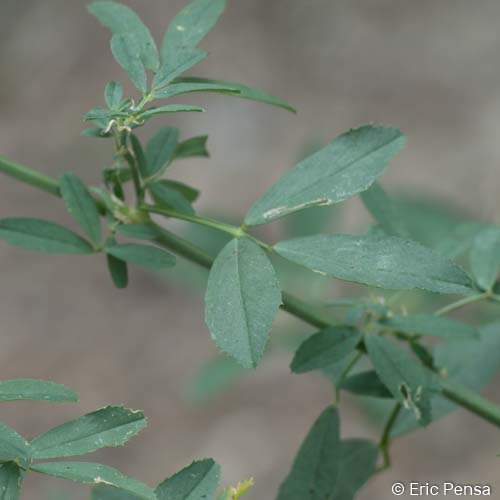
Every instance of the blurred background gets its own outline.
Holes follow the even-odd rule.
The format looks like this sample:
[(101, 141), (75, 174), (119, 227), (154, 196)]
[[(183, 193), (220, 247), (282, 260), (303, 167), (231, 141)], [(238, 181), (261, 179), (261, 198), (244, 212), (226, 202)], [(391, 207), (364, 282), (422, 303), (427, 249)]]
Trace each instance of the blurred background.
[[(186, 96), (181, 102), (205, 105), (209, 111), (202, 115), (157, 119), (140, 131), (148, 139), (160, 123), (179, 126), (182, 138), (209, 133), (210, 159), (183, 160), (172, 167), (169, 175), (202, 189), (197, 211), (237, 222), (255, 200), (306, 152), (358, 124), (373, 122), (398, 126), (410, 137), (407, 148), (391, 164), (381, 184), (404, 205), (417, 233), (432, 227), (428, 245), (445, 236), (461, 219), (500, 223), (499, 182), (500, 134), (500, 3), (496, 1), (410, 0), (243, 0), (231, 2), (226, 14), (201, 46), (212, 54), (192, 74), (236, 81), (262, 88), (293, 104), (300, 111), (296, 116), (264, 105), (216, 95)], [(212, 456), (222, 464), (224, 485), (253, 475), (257, 483), (247, 499), (272, 499), (312, 421), (333, 398), (332, 384), (322, 375), (293, 376), (288, 367), (294, 341), (312, 330), (280, 313), (269, 354), (256, 372), (244, 373), (217, 355), (203, 320), (203, 295), (206, 273), (185, 262), (162, 276), (133, 268), (128, 290), (116, 291), (107, 275), (104, 259), (34, 255), (1, 243), (0, 247), (2, 342), (0, 353), (0, 378), (31, 377), (50, 379), (69, 385), (82, 396), (78, 405), (3, 404), (0, 418), (28, 436), (109, 403), (144, 409), (150, 427), (125, 448), (99, 452), (95, 458), (153, 484), (197, 458)], [(99, 170), (112, 161), (109, 143), (81, 136), (83, 112), (103, 103), (103, 89), (109, 79), (127, 80), (109, 52), (109, 34), (85, 10), (86, 0), (2, 1), (0, 5), (0, 154), (57, 176), (70, 169), (92, 184), (100, 183)], [(393, 480), (483, 482), (498, 487), (498, 431), (461, 410), (428, 428), (400, 439), (394, 446), (394, 468), (370, 483), (358, 498), (389, 498)], [(363, 231), (371, 220), (357, 199), (337, 207), (274, 223), (262, 231), (270, 241), (319, 229)], [(71, 225), (60, 201), (3, 177), (0, 184), (0, 216), (33, 215)], [(357, 293), (358, 289), (282, 267), (282, 281), (297, 294), (317, 301)], [(347, 398), (342, 408), (342, 435), (378, 437), (380, 424), (374, 404)], [(169, 20), (186, 2), (128, 0), (159, 40)], [(71, 487), (55, 479), (28, 477), (23, 498), (86, 498), (87, 488)], [(179, 222), (169, 226), (215, 252), (223, 242), (211, 233), (202, 234)], [(408, 304), (439, 305), (436, 298), (410, 296)], [(499, 402), (498, 384), (491, 384), (485, 394)], [(486, 308), (478, 320), (491, 319), (498, 313)]]

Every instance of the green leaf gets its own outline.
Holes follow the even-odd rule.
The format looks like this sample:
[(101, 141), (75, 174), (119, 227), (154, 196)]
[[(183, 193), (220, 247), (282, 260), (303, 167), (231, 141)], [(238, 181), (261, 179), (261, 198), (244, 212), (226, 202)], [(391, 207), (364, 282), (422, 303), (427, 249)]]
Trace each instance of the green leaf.
[(173, 57), (165, 61), (153, 79), (154, 96), (162, 95), (164, 91), (163, 87), (167, 85), (177, 77), (204, 59), (208, 54), (203, 51), (192, 49), (194, 50), (186, 50), (178, 53)]
[(19, 498), (23, 474), (20, 468), (16, 464), (9, 462), (0, 466), (0, 500), (18, 500)]
[(176, 149), (178, 145), (179, 133), (179, 129), (172, 127), (162, 127), (159, 130), (148, 143), (146, 149), (146, 162), (148, 167), (143, 177), (147, 179), (161, 176), (172, 160)]
[(187, 50), (196, 48), (201, 41), (214, 26), (225, 9), (226, 0), (195, 0), (188, 5), (177, 14), (169, 25), (164, 36), (161, 48), (161, 56), (164, 64), (169, 62), (175, 60), (179, 53)]
[(54, 254), (88, 254), (94, 251), (91, 245), (85, 240), (71, 231), (55, 223), (39, 219), (31, 218), (18, 217), (16, 218), (10, 218), (0, 219), (0, 238), (15, 246), (38, 252)]
[(85, 484), (104, 484), (116, 487), (126, 492), (137, 495), (139, 498), (149, 500), (157, 500), (153, 490), (146, 485), (134, 479), (127, 477), (117, 470), (108, 466), (100, 464), (88, 462), (46, 462), (36, 464), (31, 466), (31, 470), (37, 472), (55, 477)]
[(129, 116), (128, 113), (115, 110), (111, 110), (104, 108), (100, 107), (96, 107), (91, 110), (84, 115), (84, 121), (95, 121), (99, 126), (105, 127), (108, 121), (114, 118), (124, 118)]
[(77, 223), (92, 241), (97, 245), (101, 243), (102, 239), (102, 232), (99, 212), (96, 202), (83, 182), (75, 175), (71, 173), (67, 173), (62, 176), (60, 180), (60, 188), (62, 197), (68, 211)]
[[(500, 320), (480, 327), (481, 340), (466, 340), (458, 342), (440, 344), (434, 347), (434, 364), (450, 382), (458, 383), (474, 391), (478, 392), (494, 379), (500, 365)], [(432, 415), (433, 421), (443, 417), (459, 407), (440, 395), (436, 395), (432, 400)], [(409, 432), (419, 427), (410, 416), (405, 412), (400, 414), (392, 433), (395, 436)]]
[(117, 258), (110, 254), (106, 255), (107, 260), (107, 264), (108, 270), (112, 280), (115, 287), (119, 289), (125, 289), (128, 285), (128, 268), (126, 262), (122, 260)]
[(155, 98), (160, 99), (165, 99), (188, 93), (203, 92), (209, 92), (227, 94), (240, 93), (240, 90), (230, 84), (220, 83), (211, 83), (198, 82), (194, 83), (177, 83), (169, 85), (155, 92)]
[(31, 452), (30, 445), (27, 441), (14, 430), (0, 422), (0, 463), (3, 462), (13, 461), (24, 465), (30, 461)]
[(127, 73), (133, 84), (143, 93), (147, 93), (147, 78), (144, 66), (141, 57), (141, 46), (135, 35), (131, 33), (115, 34), (111, 40), (111, 48), (114, 58)]
[(416, 419), (420, 424), (425, 426), (432, 420), (430, 399), (433, 393), (437, 392), (439, 388), (436, 377), (421, 365), (405, 350), (392, 341), (377, 335), (366, 335), (365, 342), (369, 356), (380, 379), (398, 401), (403, 404), (406, 409), (412, 410)]
[(205, 459), (200, 461), (196, 461), (160, 484), (155, 490), (156, 496), (158, 500), (193, 500), (212, 499), (217, 489), (220, 477), (220, 466), (211, 459)]
[(281, 486), (276, 500), (314, 500), (336, 498), (331, 496), (339, 476), (340, 464), (342, 453), (339, 435), (339, 417), (335, 408), (329, 406), (315, 422), (301, 446), (295, 459), (290, 473)]
[(179, 190), (177, 186), (173, 185), (168, 181), (160, 181), (149, 184), (148, 188), (155, 202), (156, 203), (161, 206), (165, 206), (173, 209), (179, 212), (190, 214), (194, 214), (195, 212), (191, 205), (190, 201), (185, 196), (182, 191)]
[(158, 237), (161, 233), (156, 226), (150, 223), (134, 223), (132, 224), (121, 224), (115, 228), (116, 233), (123, 235), (130, 238), (134, 238), (148, 240), (153, 240)]
[(420, 244), (412, 241), (376, 233), (370, 232), (364, 235), (321, 235), (298, 238), (278, 243), (274, 248), (277, 253), (291, 261), (304, 266), (316, 272), (340, 279), (388, 289), (422, 289), (442, 293), (468, 293), (472, 291), (470, 278), (459, 266)]
[(114, 487), (103, 484), (99, 484), (92, 488), (91, 500), (136, 500), (141, 498), (134, 494), (125, 493), (121, 490)]
[(90, 4), (88, 7), (89, 12), (95, 16), (101, 24), (108, 28), (114, 35), (127, 34), (133, 34), (138, 41), (140, 58), (144, 65), (152, 70), (156, 70), (159, 65), (159, 57), (155, 42), (148, 29), (133, 10), (125, 6), (115, 2), (107, 1), (101, 1)]
[(106, 138), (111, 136), (111, 133), (105, 132), (103, 128), (86, 128), (81, 132), (81, 136), (88, 137), (102, 138)]
[(130, 140), (137, 166), (142, 177), (143, 177), (147, 174), (148, 168), (146, 157), (141, 144), (138, 138), (133, 134), (130, 135)]
[(157, 247), (146, 245), (131, 243), (126, 244), (118, 244), (104, 247), (104, 251), (108, 254), (111, 255), (128, 263), (142, 266), (154, 270), (175, 266), (175, 257), (171, 254)]
[(116, 109), (119, 107), (121, 100), (123, 96), (123, 88), (121, 83), (114, 81), (110, 81), (107, 85), (105, 89), (105, 101), (108, 107), (112, 109)]
[(206, 147), (208, 136), (206, 135), (194, 137), (179, 143), (174, 153), (173, 159), (178, 159), (192, 157), (209, 157), (208, 151)]
[(308, 207), (331, 205), (347, 199), (369, 188), (372, 184), (384, 171), (388, 162), (405, 144), (405, 137), (398, 129), (367, 125), (350, 131), (341, 135), (324, 148), (302, 161), (285, 175), (261, 198), (255, 203), (246, 215), (245, 221), (247, 225), (263, 224)]
[(360, 396), (367, 396), (381, 398), (391, 398), (393, 397), (391, 393), (382, 382), (375, 371), (370, 370), (353, 375), (340, 382), (338, 386), (341, 389)]
[(45, 459), (83, 455), (104, 447), (116, 447), (124, 444), (146, 427), (147, 423), (142, 411), (135, 411), (120, 407), (107, 407), (87, 414), (75, 420), (67, 422), (48, 431), (31, 441), (31, 445), (34, 451), (32, 456), (36, 459)]
[(473, 276), (480, 287), (484, 290), (490, 290), (494, 285), (500, 269), (500, 227), (494, 226), (488, 226), (477, 234), (473, 241), (472, 247), (470, 253), (470, 263)]
[(138, 117), (140, 119), (146, 119), (152, 116), (163, 114), (167, 114), (183, 112), (205, 112), (204, 108), (189, 105), (173, 104), (163, 106), (151, 108), (141, 113)]
[(332, 493), (328, 498), (334, 500), (354, 500), (356, 494), (374, 474), (378, 452), (378, 448), (370, 441), (359, 439), (349, 439), (341, 441), (340, 446), (341, 455), (338, 474), (336, 483)]
[(295, 113), (296, 111), (291, 105), (259, 89), (256, 89), (239, 83), (196, 77), (180, 77), (173, 80), (173, 85), (185, 84), (196, 85), (212, 85), (226, 88), (220, 91), (212, 90), (214, 92), (221, 92), (230, 96), (261, 102), (279, 107)]
[(38, 401), (61, 402), (78, 402), (78, 396), (74, 391), (63, 385), (48, 381), (33, 379), (13, 379), (9, 380), (4, 380), (0, 381), (0, 401), (12, 401), (25, 400)]
[(479, 338), (479, 332), (475, 327), (462, 322), (431, 314), (421, 313), (407, 316), (396, 316), (388, 318), (383, 321), (383, 326), (387, 326), (398, 331), (410, 334), (428, 335), (452, 339), (470, 339)]
[(256, 367), (263, 354), (273, 321), (281, 302), (281, 294), (279, 284), (272, 265), (264, 251), (255, 243), (247, 237), (230, 240), (217, 257), (210, 272), (205, 299), (205, 319), (213, 339), (221, 350), (231, 355), (244, 367)]
[(378, 182), (374, 182), (369, 189), (361, 193), (361, 198), (365, 206), (386, 233), (398, 236), (408, 236), (408, 232), (405, 227), (398, 208), (387, 195)]
[(352, 352), (360, 342), (362, 335), (357, 329), (348, 327), (340, 327), (334, 326), (315, 333), (300, 345), (292, 361), (290, 368), (295, 373), (303, 373), (314, 370), (325, 368), (341, 360)]

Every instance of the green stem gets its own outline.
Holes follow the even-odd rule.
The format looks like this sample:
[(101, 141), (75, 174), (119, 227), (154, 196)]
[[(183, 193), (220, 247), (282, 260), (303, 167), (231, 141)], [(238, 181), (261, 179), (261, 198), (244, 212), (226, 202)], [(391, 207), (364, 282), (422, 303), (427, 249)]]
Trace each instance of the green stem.
[(242, 237), (245, 233), (241, 228), (213, 219), (205, 217), (202, 217), (177, 211), (166, 207), (161, 207), (157, 205), (145, 205), (140, 205), (139, 209), (149, 213), (152, 213), (174, 218), (211, 228), (224, 232), (233, 236), (234, 237)]
[(339, 377), (338, 382), (335, 388), (335, 400), (337, 405), (340, 403), (341, 393), (340, 385), (346, 378), (350, 372), (358, 362), (361, 358), (363, 356), (363, 352), (359, 351), (354, 357), (348, 365), (343, 371)]
[(136, 203), (138, 207), (144, 200), (144, 191), (141, 184), (140, 176), (136, 160), (128, 148), (128, 137), (129, 133), (126, 131), (122, 131), (120, 134), (120, 148), (117, 153), (123, 158), (128, 165), (130, 169), (135, 192), (136, 196)]
[[(448, 382), (443, 384), (442, 394), (451, 401), (465, 408), (495, 425), (500, 427), (500, 408), (469, 389), (458, 384), (452, 384)], [(162, 234), (156, 239), (157, 243), (179, 255), (208, 269), (212, 266), (214, 259), (196, 246), (171, 232), (162, 229)], [(60, 197), (57, 179), (38, 173), (27, 167), (11, 162), (0, 157), (0, 171), (26, 183)], [(283, 293), (283, 309), (296, 317), (317, 328), (323, 328), (334, 325), (332, 322), (316, 314), (311, 306), (287, 293)], [(471, 302), (471, 297), (467, 297), (467, 303)]]
[(440, 316), (461, 308), (466, 305), (483, 300), (487, 299), (489, 296), (488, 292), (469, 296), (447, 305), (440, 309), (435, 312), (435, 315)]
[(500, 407), (497, 405), (485, 399), (477, 393), (466, 387), (447, 380), (442, 380), (441, 382), (442, 394), (448, 399), (462, 407), (467, 409), (498, 427), (500, 427)]
[(376, 472), (381, 472), (386, 469), (390, 467), (391, 463), (390, 451), (391, 437), (391, 432), (394, 425), (402, 409), (402, 405), (398, 402), (394, 407), (389, 416), (383, 431), (381, 439), (379, 444), (379, 448), (382, 454), (383, 460), (383, 465)]
[(0, 172), (1, 172), (24, 183), (52, 194), (58, 196), (60, 195), (58, 180), (50, 176), (41, 173), (28, 167), (19, 164), (0, 156)]

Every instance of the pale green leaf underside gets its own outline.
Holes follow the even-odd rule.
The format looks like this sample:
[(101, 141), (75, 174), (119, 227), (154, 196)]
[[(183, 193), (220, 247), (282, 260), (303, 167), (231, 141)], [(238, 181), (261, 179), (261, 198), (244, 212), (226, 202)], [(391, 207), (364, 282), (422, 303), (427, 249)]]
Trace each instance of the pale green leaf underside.
[(39, 219), (31, 218), (18, 217), (16, 218), (8, 218), (0, 220), (0, 238), (15, 246), (38, 252), (56, 254), (88, 254), (94, 251), (91, 245), (85, 240), (71, 231), (58, 224)]
[(127, 492), (137, 495), (140, 499), (151, 500), (157, 500), (153, 490), (146, 485), (134, 479), (127, 477), (117, 470), (111, 467), (100, 464), (88, 462), (46, 462), (37, 464), (31, 466), (31, 470), (37, 472), (55, 477), (85, 484), (104, 484), (114, 486)]
[(433, 394), (440, 389), (435, 377), (405, 350), (394, 342), (378, 335), (366, 335), (365, 342), (369, 356), (380, 379), (398, 401), (407, 409), (412, 411), (415, 419), (422, 425), (427, 425), (432, 420), (430, 399)]
[(338, 412), (332, 407), (328, 407), (315, 422), (301, 446), (294, 461), (291, 471), (281, 486), (276, 500), (309, 500), (330, 499), (339, 475), (341, 456), (341, 451), (339, 435), (339, 421)]
[(105, 247), (104, 251), (108, 254), (113, 256), (128, 263), (142, 266), (146, 268), (155, 270), (174, 266), (176, 261), (175, 256), (157, 247), (147, 245), (132, 243), (128, 243), (124, 244), (118, 244)]
[(442, 293), (472, 293), (472, 283), (467, 274), (456, 264), (416, 242), (377, 233), (368, 233), (364, 235), (349, 235), (345, 234), (312, 236), (294, 239), (278, 243), (274, 247), (276, 252), (287, 259), (319, 273), (340, 279), (388, 289), (422, 289)]
[(273, 267), (264, 251), (255, 243), (246, 236), (229, 242), (218, 255), (210, 272), (205, 299), (205, 318), (212, 337), (220, 349), (234, 357), (239, 363), (246, 367), (255, 367), (262, 357), (272, 324), (281, 302), (280, 288)]
[(33, 449), (33, 458), (42, 459), (83, 455), (104, 447), (114, 447), (123, 445), (142, 430), (147, 425), (143, 412), (130, 410), (122, 407), (106, 407), (56, 427), (39, 436), (30, 443)]
[(16, 464), (9, 462), (0, 466), (0, 500), (19, 500), (20, 489), (22, 480), (22, 473), (20, 469)]
[(301, 162), (286, 174), (262, 197), (255, 203), (246, 215), (245, 223), (249, 225), (263, 224), (308, 207), (329, 205), (343, 201), (369, 188), (376, 178), (382, 174), (388, 162), (405, 145), (405, 137), (398, 129), (375, 126), (362, 126), (341, 135), (327, 146)]
[(49, 381), (33, 379), (13, 379), (11, 380), (4, 380), (0, 381), (0, 401), (8, 401), (27, 400), (38, 401), (61, 402), (74, 402), (78, 401), (78, 396), (74, 391), (63, 385)]
[(60, 182), (60, 190), (67, 209), (70, 214), (91, 240), (96, 244), (101, 243), (102, 235), (100, 217), (96, 203), (94, 199), (85, 185), (75, 174), (67, 173), (62, 176)]
[(430, 314), (421, 313), (407, 316), (396, 316), (389, 318), (383, 322), (384, 327), (386, 325), (393, 329), (410, 334), (429, 335), (439, 337), (447, 338), (451, 340), (456, 339), (470, 339), (479, 338), (479, 332), (476, 327), (467, 324), (462, 322)]
[(325, 368), (341, 360), (352, 352), (356, 347), (362, 338), (362, 334), (354, 328), (334, 326), (314, 334), (301, 344), (294, 356), (291, 365), (291, 370), (295, 373), (302, 373), (318, 369)]
[(144, 65), (152, 70), (157, 70), (159, 63), (159, 57), (155, 42), (148, 29), (134, 11), (128, 7), (115, 2), (107, 1), (93, 2), (88, 7), (89, 12), (95, 16), (101, 24), (108, 28), (114, 34), (124, 34), (131, 33), (136, 37), (140, 50), (140, 58)]
[(160, 484), (155, 490), (156, 496), (158, 500), (211, 500), (214, 496), (219, 483), (220, 475), (220, 466), (211, 459), (200, 460), (192, 463), (192, 464), (178, 472)]

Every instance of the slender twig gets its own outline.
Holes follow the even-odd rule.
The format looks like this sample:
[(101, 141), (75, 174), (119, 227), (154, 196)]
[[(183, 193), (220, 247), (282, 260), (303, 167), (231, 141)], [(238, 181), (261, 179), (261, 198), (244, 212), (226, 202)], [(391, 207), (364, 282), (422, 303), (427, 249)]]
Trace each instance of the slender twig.
[(381, 472), (385, 470), (390, 467), (391, 463), (390, 450), (391, 438), (391, 434), (393, 427), (396, 422), (399, 415), (402, 409), (402, 404), (398, 402), (394, 407), (389, 416), (384, 428), (381, 439), (380, 438), (379, 448), (382, 454), (383, 462), (382, 466), (375, 472)]
[(461, 308), (469, 304), (483, 300), (487, 299), (489, 297), (489, 293), (484, 293), (478, 294), (465, 297), (452, 303), (445, 306), (438, 310), (433, 314), (440, 316), (456, 310)]
[[(442, 394), (448, 399), (465, 408), (495, 425), (500, 427), (500, 408), (477, 394), (473, 393), (467, 388), (461, 385), (448, 383), (443, 389)], [(16, 179), (60, 197), (57, 179), (41, 174), (33, 170), (0, 157), (0, 171)], [(191, 261), (199, 264), (206, 268), (210, 268), (213, 263), (213, 258), (209, 256), (198, 247), (171, 232), (164, 230), (156, 240), (158, 244)], [(333, 322), (320, 316), (315, 312), (313, 307), (305, 302), (286, 293), (283, 293), (283, 309), (298, 318), (314, 327), (321, 328), (332, 326)], [(362, 345), (357, 347), (362, 349)]]

